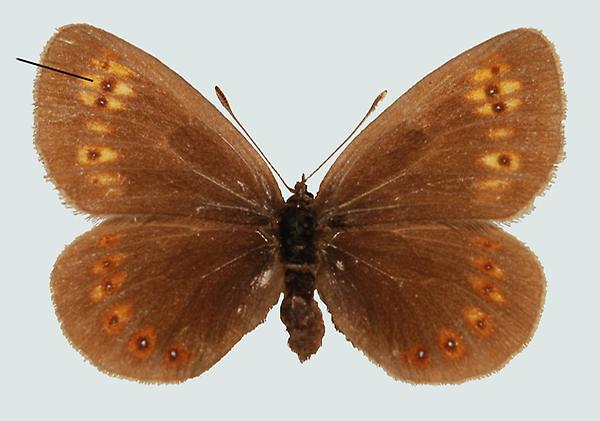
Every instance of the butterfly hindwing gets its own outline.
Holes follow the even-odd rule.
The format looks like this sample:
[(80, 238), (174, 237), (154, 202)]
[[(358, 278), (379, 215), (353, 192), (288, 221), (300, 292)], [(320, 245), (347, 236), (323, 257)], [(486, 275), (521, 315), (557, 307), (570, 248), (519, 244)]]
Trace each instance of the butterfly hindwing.
[(432, 221), (510, 219), (525, 209), (546, 186), (561, 155), (563, 139), (562, 125), (565, 109), (560, 69), (558, 59), (550, 42), (539, 31), (523, 29), (502, 34), (456, 57), (426, 77), (395, 102), (363, 131), (340, 156), (322, 182), (315, 204), (323, 221), (329, 220), (338, 225), (358, 225), (411, 220)]
[(395, 378), (416, 383), (455, 383), (486, 375), (500, 368), (528, 343), (537, 324), (545, 294), (545, 279), (536, 258), (522, 243), (496, 227), (486, 224), (464, 224), (448, 225), (428, 223), (422, 225), (399, 223), (392, 226), (363, 228), (356, 230), (346, 230), (324, 244), (324, 260), (316, 288), (331, 314), (335, 326), (357, 347)]
[(110, 374), (150, 382), (177, 382), (196, 376), (211, 367), (245, 334), (260, 324), (281, 293), (283, 277), (272, 246), (259, 232), (240, 226), (175, 218), (163, 219), (122, 219), (105, 222), (75, 240), (58, 259), (52, 274), (53, 301), (64, 332), (74, 346), (97, 367)]
[(43, 64), (91, 78), (92, 82), (41, 69), (35, 84), (36, 144), (50, 177), (69, 204), (82, 211), (97, 216), (132, 214), (139, 215), (190, 215), (233, 222), (263, 223), (283, 201), (276, 183), (263, 161), (236, 129), (201, 95), (170, 69), (148, 54), (113, 35), (88, 25), (70, 25), (59, 29), (47, 44), (41, 59)]

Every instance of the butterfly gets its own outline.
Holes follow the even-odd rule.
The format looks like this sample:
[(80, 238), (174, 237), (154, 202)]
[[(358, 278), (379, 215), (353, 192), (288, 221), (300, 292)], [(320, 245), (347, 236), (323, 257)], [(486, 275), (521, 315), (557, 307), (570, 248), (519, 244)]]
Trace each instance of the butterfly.
[(337, 328), (357, 348), (395, 379), (416, 383), (458, 383), (490, 374), (503, 366), (530, 341), (539, 319), (545, 296), (545, 275), (534, 254), (521, 242), (501, 229), (496, 223), (513, 220), (529, 210), (535, 197), (545, 190), (562, 155), (565, 106), (559, 60), (550, 42), (538, 30), (518, 29), (497, 36), (456, 57), (421, 80), (365, 128), (340, 155), (322, 181), (316, 197), (308, 192), (304, 175), (286, 201), (265, 161), (244, 137), (209, 101), (157, 59), (110, 33), (82, 23), (61, 27), (47, 43), (40, 60), (46, 65), (65, 68), (87, 80), (40, 69), (35, 84), (35, 143), (48, 175), (68, 205), (99, 220), (97, 225), (64, 249), (51, 274), (52, 299), (64, 333), (76, 350), (104, 373), (145, 382), (172, 383), (198, 376), (219, 361), (243, 336), (259, 325), (283, 294), (280, 314), (289, 334), (289, 346), (302, 362), (319, 351), (324, 333), (323, 315), (314, 297), (316, 289)]

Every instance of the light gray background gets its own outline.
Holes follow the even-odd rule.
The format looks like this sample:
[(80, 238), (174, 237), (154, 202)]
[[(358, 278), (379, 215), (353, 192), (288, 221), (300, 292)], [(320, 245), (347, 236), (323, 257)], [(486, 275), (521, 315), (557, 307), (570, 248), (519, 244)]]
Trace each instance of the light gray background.
[[(12, 2), (2, 10), (0, 179), (2, 184), (0, 325), (3, 333), (0, 347), (1, 419), (8, 419), (178, 419), (435, 419), (493, 419), (564, 418), (599, 419), (597, 406), (599, 365), (598, 301), (600, 297), (598, 262), (598, 127), (600, 107), (597, 10), (582, 2), (475, 1), (471, 2), (350, 3), (323, 4), (304, 1), (295, 6), (251, 2), (207, 4), (169, 0), (160, 3), (113, 1), (53, 1), (38, 3)], [(213, 84), (223, 87), (236, 112), (290, 184), (315, 167), (351, 129), (381, 89), (390, 90), (384, 108), (427, 73), (468, 48), (506, 30), (523, 26), (541, 28), (555, 44), (563, 63), (568, 101), (566, 159), (560, 166), (554, 186), (536, 202), (537, 210), (509, 229), (532, 248), (544, 264), (548, 281), (547, 301), (539, 328), (530, 346), (498, 374), (458, 386), (414, 386), (394, 381), (357, 351), (333, 327), (325, 312), (327, 330), (321, 351), (303, 366), (287, 348), (285, 331), (274, 309), (265, 323), (243, 339), (222, 361), (202, 376), (176, 386), (148, 386), (106, 376), (84, 361), (62, 336), (50, 302), (49, 274), (56, 257), (73, 238), (91, 227), (85, 218), (62, 206), (52, 185), (46, 182), (32, 144), (32, 86), (35, 70), (14, 60), (18, 56), (35, 60), (56, 27), (72, 22), (88, 22), (116, 34), (161, 59), (215, 103)], [(324, 173), (319, 174), (310, 185), (315, 192)]]

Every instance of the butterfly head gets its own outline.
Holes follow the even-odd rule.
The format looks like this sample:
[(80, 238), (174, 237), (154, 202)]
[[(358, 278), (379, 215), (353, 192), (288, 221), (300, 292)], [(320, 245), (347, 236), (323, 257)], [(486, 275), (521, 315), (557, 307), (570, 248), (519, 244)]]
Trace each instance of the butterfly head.
[(300, 205), (305, 205), (313, 201), (314, 195), (308, 191), (306, 183), (306, 179), (303, 173), (301, 180), (295, 184), (293, 191), (294, 194), (288, 200), (288, 202), (295, 202)]

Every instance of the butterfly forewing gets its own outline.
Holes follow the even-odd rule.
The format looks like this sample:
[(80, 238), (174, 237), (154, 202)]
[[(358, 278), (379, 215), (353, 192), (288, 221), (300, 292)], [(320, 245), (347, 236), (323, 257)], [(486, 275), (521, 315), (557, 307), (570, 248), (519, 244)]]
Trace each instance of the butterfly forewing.
[(35, 87), (36, 109), (36, 143), (49, 175), (70, 205), (93, 215), (131, 214), (194, 215), (201, 217), (246, 223), (265, 223), (282, 201), (276, 182), (258, 155), (231, 124), (201, 95), (176, 74), (153, 57), (111, 34), (87, 25), (72, 25), (61, 28), (48, 43), (42, 56), (42, 63), (93, 79), (92, 82), (41, 69)]
[(516, 30), (498, 36), (460, 55), (426, 77), (393, 104), (362, 132), (342, 154), (325, 177), (316, 200), (322, 219), (329, 219), (337, 225), (358, 225), (390, 221), (490, 219), (501, 220), (510, 219), (529, 205), (535, 196), (546, 187), (562, 150), (562, 121), (565, 109), (559, 63), (552, 46), (537, 30)]
[(490, 225), (472, 225), (412, 224), (400, 223), (393, 226), (346, 230), (324, 244), (325, 261), (317, 285), (320, 296), (326, 304), (335, 325), (357, 347), (395, 378), (418, 383), (454, 383), (485, 375), (501, 367), (528, 342), (536, 326), (543, 300), (545, 288), (544, 276), (534, 255), (515, 238)]
[(149, 382), (178, 382), (199, 374), (212, 366), (244, 335), (264, 320), (269, 309), (276, 303), (282, 288), (282, 275), (272, 246), (256, 231), (238, 226), (178, 218), (146, 220), (121, 219), (105, 222), (74, 241), (59, 258), (52, 275), (52, 290), (57, 313), (65, 334), (76, 348), (95, 365), (107, 373)]

